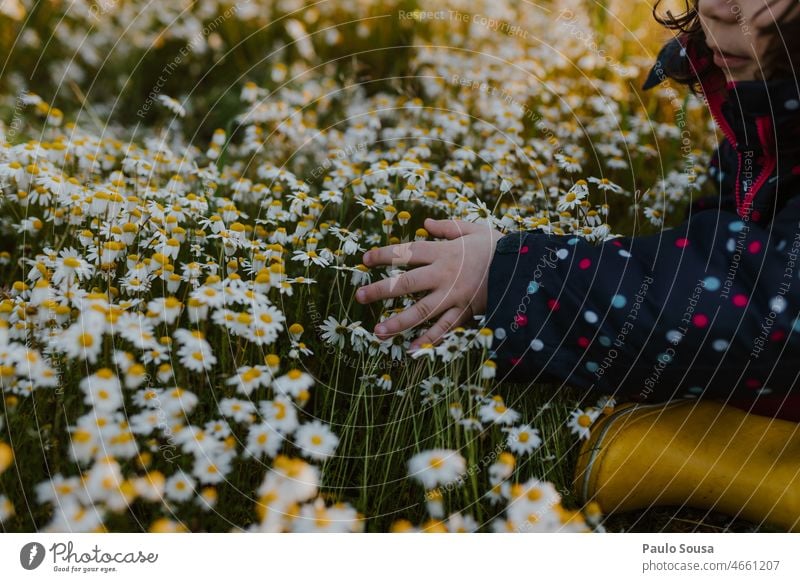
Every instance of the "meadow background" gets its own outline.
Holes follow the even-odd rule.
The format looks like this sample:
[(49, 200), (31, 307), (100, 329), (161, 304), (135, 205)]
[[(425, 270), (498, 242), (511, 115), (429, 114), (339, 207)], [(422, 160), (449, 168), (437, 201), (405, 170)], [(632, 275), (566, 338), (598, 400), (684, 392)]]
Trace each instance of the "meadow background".
[(720, 516), (662, 509), (604, 520), (601, 507), (578, 508), (569, 489), (575, 454), (593, 419), (615, 407), (609, 395), (575, 393), (569, 386), (496, 384), (489, 329), (455, 329), (439, 347), (413, 359), (406, 352), (412, 332), (381, 343), (371, 332), (376, 322), (410, 303), (412, 298), (366, 307), (353, 301), (355, 287), (393, 272), (367, 269), (359, 260), (366, 248), (430, 237), (420, 226), (426, 217), (487, 221), (504, 230), (537, 229), (600, 241), (618, 235), (650, 233), (681, 222), (685, 202), (705, 189), (704, 168), (716, 137), (702, 103), (669, 82), (646, 93), (638, 89), (668, 34), (652, 21), (650, 2), (460, 0), (419, 3), (409, 0), (267, 1), (3, 0), (0, 12), (0, 189), (0, 387), (0, 520), (4, 531), (405, 531), (469, 531), (714, 530), (731, 525)]

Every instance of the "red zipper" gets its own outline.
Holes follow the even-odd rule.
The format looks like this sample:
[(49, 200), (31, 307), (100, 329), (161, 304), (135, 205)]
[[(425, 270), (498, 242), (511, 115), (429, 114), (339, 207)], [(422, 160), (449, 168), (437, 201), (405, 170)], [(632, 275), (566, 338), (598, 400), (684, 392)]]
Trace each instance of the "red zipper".
[(737, 170), (735, 196), (738, 215), (742, 218), (748, 218), (750, 213), (749, 206), (757, 193), (769, 177), (776, 166), (777, 159), (769, 154), (766, 142), (766, 138), (771, 129), (769, 117), (761, 117), (756, 119), (760, 142), (765, 156), (767, 160), (763, 168), (749, 190), (745, 195), (745, 199), (741, 202), (741, 181), (742, 155), (738, 148), (738, 141), (733, 131), (721, 112), (722, 95), (718, 90), (708, 94), (703, 91), (712, 117), (727, 139), (737, 153)]

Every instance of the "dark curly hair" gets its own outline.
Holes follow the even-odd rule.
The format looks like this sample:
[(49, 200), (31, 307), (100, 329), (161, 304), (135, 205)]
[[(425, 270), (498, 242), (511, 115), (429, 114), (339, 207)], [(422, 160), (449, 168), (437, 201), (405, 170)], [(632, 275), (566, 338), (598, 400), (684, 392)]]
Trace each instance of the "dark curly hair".
[[(794, 78), (796, 74), (796, 63), (800, 64), (800, 31), (797, 26), (800, 22), (800, 12), (790, 18), (789, 14), (797, 3), (790, 2), (783, 13), (776, 16), (771, 24), (757, 31), (760, 34), (767, 35), (770, 40), (762, 62), (765, 80), (786, 77)], [(684, 0), (686, 9), (682, 14), (674, 15), (670, 9), (661, 14), (659, 8), (663, 0), (657, 0), (653, 8), (653, 16), (660, 24), (683, 35), (685, 49), (700, 58), (696, 60), (707, 62), (708, 66), (702, 70), (687, 70), (676, 75), (676, 80), (687, 84), (699, 90), (699, 78), (717, 67), (713, 62), (712, 53), (706, 43), (705, 34), (701, 26), (698, 11), (699, 0)], [(767, 3), (758, 14), (769, 8)]]

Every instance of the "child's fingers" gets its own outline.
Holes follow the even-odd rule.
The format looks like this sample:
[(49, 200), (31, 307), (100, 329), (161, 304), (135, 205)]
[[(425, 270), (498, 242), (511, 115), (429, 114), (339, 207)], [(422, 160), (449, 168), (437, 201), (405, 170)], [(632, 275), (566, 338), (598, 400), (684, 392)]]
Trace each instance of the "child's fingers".
[(444, 238), (452, 240), (477, 231), (476, 230), (482, 227), (473, 223), (450, 219), (442, 220), (426, 219), (424, 225), (427, 231), (432, 235), (438, 238)]
[(373, 249), (364, 254), (363, 259), (364, 264), (369, 267), (381, 265), (413, 265), (428, 264), (434, 261), (438, 254), (441, 250), (436, 242), (426, 241), (415, 241), (413, 242), (387, 246), (376, 249)]
[(459, 307), (453, 307), (448, 310), (423, 334), (412, 342), (410, 346), (411, 351), (415, 350), (425, 344), (435, 344), (439, 342), (443, 335), (444, 335), (459, 324), (464, 319), (465, 311)]
[(382, 339), (416, 326), (446, 310), (448, 306), (445, 300), (445, 294), (441, 292), (435, 292), (426, 296), (398, 314), (378, 324), (375, 329), (375, 335)]
[(431, 289), (437, 285), (437, 271), (430, 265), (412, 270), (359, 288), (356, 292), (356, 300), (360, 303), (369, 303), (379, 300), (393, 298)]

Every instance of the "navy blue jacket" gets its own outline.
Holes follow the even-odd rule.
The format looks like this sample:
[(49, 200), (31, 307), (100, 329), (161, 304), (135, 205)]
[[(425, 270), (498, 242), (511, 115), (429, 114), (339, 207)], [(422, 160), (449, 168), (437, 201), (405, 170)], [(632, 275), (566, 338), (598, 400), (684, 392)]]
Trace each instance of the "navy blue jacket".
[(552, 235), (538, 230), (505, 235), (498, 243), (489, 273), (487, 323), (495, 332), (494, 354), (501, 380), (520, 382), (558, 382), (582, 389), (653, 402), (702, 395), (737, 398), (800, 392), (800, 167), (800, 97), (795, 81), (754, 81), (726, 83), (719, 70), (690, 57), (676, 38), (664, 47), (644, 86), (649, 88), (689, 68), (701, 71), (702, 93), (724, 137), (711, 159), (710, 177), (719, 185), (719, 196), (698, 198), (688, 205), (684, 223), (654, 235), (616, 238), (597, 244), (569, 235)]

